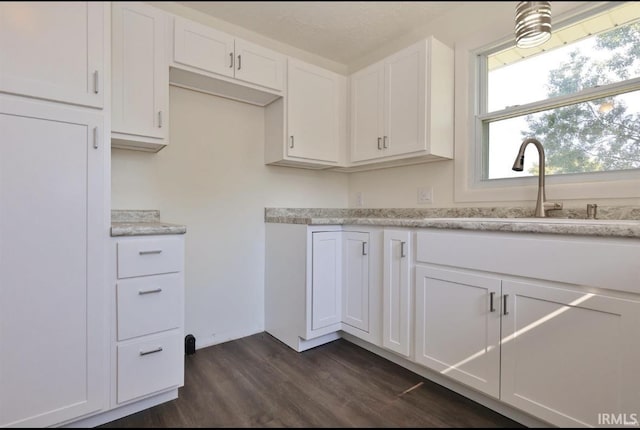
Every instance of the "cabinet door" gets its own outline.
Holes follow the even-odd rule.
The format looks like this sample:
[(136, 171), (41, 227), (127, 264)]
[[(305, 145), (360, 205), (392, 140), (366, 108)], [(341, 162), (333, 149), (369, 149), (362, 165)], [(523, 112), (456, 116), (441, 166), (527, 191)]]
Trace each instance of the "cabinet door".
[(225, 76), (233, 77), (235, 60), (234, 53), (234, 40), (232, 36), (209, 27), (187, 20), (176, 17), (174, 21), (174, 61), (182, 64)]
[(284, 77), (285, 57), (281, 54), (237, 38), (235, 40), (235, 78), (240, 80), (280, 91), (283, 89), (284, 81)]
[(408, 357), (411, 353), (410, 346), (410, 323), (412, 319), (411, 307), (410, 256), (410, 231), (404, 231), (384, 230), (383, 302), (383, 347)]
[(288, 63), (288, 130), (287, 155), (291, 157), (337, 163), (339, 155), (339, 101), (340, 93), (339, 76), (330, 72), (309, 64), (290, 59)]
[(68, 107), (53, 106), (44, 102), (19, 100), (7, 96), (0, 96), (0, 210), (0, 378), (0, 426), (42, 427), (51, 425), (102, 409), (106, 400), (105, 374), (107, 353), (105, 349), (107, 329), (104, 324), (105, 283), (104, 242), (107, 230), (104, 218), (104, 144), (100, 141), (96, 150), (93, 140), (94, 128), (101, 136), (102, 116), (96, 112)]
[(341, 305), (342, 255), (341, 232), (313, 232), (312, 267), (312, 302), (311, 329), (316, 330), (341, 322)]
[(607, 423), (599, 422), (599, 414), (630, 414), (638, 412), (638, 399), (640, 383), (640, 302), (543, 285), (503, 281), (502, 288), (503, 295), (501, 357), (501, 400), (560, 427), (597, 426)]
[(384, 69), (382, 63), (377, 63), (352, 75), (350, 79), (351, 91), (351, 162), (362, 161), (384, 156), (383, 149), (382, 135), (384, 92)]
[(342, 311), (342, 322), (365, 332), (369, 332), (369, 246), (369, 234), (356, 232), (344, 232), (343, 237), (344, 253)]
[(165, 41), (166, 15), (159, 10), (138, 2), (113, 2), (112, 10), (112, 131), (115, 132), (162, 139), (166, 137), (168, 118), (168, 99), (169, 83)]
[(499, 394), (500, 380), (500, 308), (499, 304), (501, 280), (453, 270), (445, 270), (417, 266), (416, 271), (416, 331), (415, 335), (416, 361), (440, 373), (450, 377), (497, 398)]
[(425, 144), (425, 129), (426, 125), (425, 106), (425, 74), (426, 54), (423, 43), (418, 43), (386, 59), (384, 63), (385, 75), (385, 130), (383, 140), (383, 147), (386, 155), (399, 155), (426, 149)]
[(94, 107), (103, 107), (104, 6), (103, 2), (1, 2), (0, 7), (0, 91), (10, 93)]

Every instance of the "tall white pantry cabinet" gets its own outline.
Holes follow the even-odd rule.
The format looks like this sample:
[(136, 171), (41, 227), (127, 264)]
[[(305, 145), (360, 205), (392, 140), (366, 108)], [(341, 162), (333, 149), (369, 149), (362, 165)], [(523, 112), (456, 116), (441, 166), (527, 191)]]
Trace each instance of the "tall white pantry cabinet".
[(109, 162), (110, 158), (109, 131), (109, 57), (110, 4), (106, 2), (71, 2), (65, 3), (0, 2), (0, 426), (38, 427), (60, 425), (104, 409), (108, 404), (108, 337), (106, 287), (106, 254), (109, 220)]

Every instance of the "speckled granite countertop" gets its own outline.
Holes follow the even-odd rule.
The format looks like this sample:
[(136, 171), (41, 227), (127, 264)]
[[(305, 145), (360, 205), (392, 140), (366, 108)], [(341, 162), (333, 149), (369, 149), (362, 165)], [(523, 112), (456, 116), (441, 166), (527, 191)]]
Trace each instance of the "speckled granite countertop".
[(265, 208), (265, 223), (285, 223), (315, 225), (369, 225), (420, 228), (459, 229), (469, 230), (537, 233), (613, 237), (640, 238), (640, 207), (598, 207), (597, 219), (584, 219), (586, 211), (581, 209), (569, 209), (555, 212), (553, 217), (543, 218), (533, 218), (533, 208), (458, 208), (424, 209), (323, 209)]
[(112, 210), (111, 237), (122, 236), (155, 235), (178, 234), (186, 234), (186, 226), (182, 225), (166, 223), (160, 221), (160, 212), (156, 210)]

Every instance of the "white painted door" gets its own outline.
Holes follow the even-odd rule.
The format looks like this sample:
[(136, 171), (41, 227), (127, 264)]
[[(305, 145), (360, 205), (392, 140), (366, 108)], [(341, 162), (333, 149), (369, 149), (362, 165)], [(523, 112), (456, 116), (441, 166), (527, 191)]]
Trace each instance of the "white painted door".
[(333, 232), (313, 232), (312, 267), (312, 331), (341, 322), (342, 249), (341, 231)]
[(500, 279), (466, 273), (461, 271), (437, 269), (429, 267), (416, 266), (416, 331), (415, 336), (416, 362), (497, 398), (499, 397), (500, 379)]
[(501, 400), (560, 427), (599, 426), (607, 423), (599, 422), (599, 414), (626, 414), (627, 419), (632, 419), (631, 413), (638, 417), (640, 377), (640, 302), (621, 299), (580, 291), (522, 282), (503, 281), (502, 288), (503, 295), (501, 357)]
[(162, 11), (139, 2), (113, 2), (112, 7), (112, 132), (163, 139), (167, 137), (169, 80), (168, 75), (169, 68), (166, 53), (166, 16)]
[(410, 231), (392, 230), (384, 230), (383, 301), (383, 347), (408, 357), (411, 355), (410, 333), (412, 317), (411, 308), (412, 304), (411, 295), (410, 264)]
[(425, 106), (425, 72), (426, 64), (424, 43), (419, 43), (403, 50), (384, 60), (385, 78), (385, 129), (383, 139), (383, 147), (386, 156), (405, 154), (425, 149), (425, 129), (426, 125)]
[(337, 163), (339, 156), (339, 80), (339, 76), (326, 70), (297, 60), (288, 59), (288, 127), (287, 156), (332, 163)]
[(235, 78), (241, 80), (275, 90), (282, 91), (284, 84), (285, 56), (269, 49), (251, 43), (241, 39), (235, 38)]
[(0, 2), (0, 92), (11, 93), (93, 107), (103, 107), (104, 74), (103, 65), (104, 15), (105, 7), (104, 2)]
[(102, 135), (102, 114), (97, 111), (52, 105), (41, 101), (21, 99), (0, 95), (0, 301), (0, 426), (48, 426), (102, 409), (106, 404), (105, 374), (107, 357), (104, 306), (105, 301), (104, 244), (108, 228), (104, 219), (104, 142), (98, 141), (94, 149), (94, 133)]
[(234, 38), (230, 35), (216, 30), (210, 27), (196, 23), (192, 21), (176, 17), (174, 21), (174, 62), (190, 66), (208, 72), (219, 74), (224, 76), (233, 77), (235, 61), (234, 52)]
[(344, 249), (342, 312), (342, 322), (365, 332), (369, 333), (369, 303), (370, 299), (369, 282), (369, 234), (357, 232), (343, 232), (343, 251)]
[(383, 147), (383, 124), (384, 112), (383, 108), (384, 98), (384, 63), (376, 63), (350, 76), (351, 96), (351, 162), (370, 160), (384, 156)]

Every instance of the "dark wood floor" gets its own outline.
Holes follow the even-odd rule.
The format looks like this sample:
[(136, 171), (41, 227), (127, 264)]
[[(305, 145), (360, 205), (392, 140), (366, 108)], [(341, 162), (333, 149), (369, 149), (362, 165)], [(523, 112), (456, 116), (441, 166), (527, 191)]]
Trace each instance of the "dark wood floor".
[(342, 339), (302, 353), (297, 353), (265, 332), (203, 349), (185, 358), (185, 386), (181, 388), (177, 399), (107, 424), (102, 427), (522, 427), (519, 424), (480, 405)]

